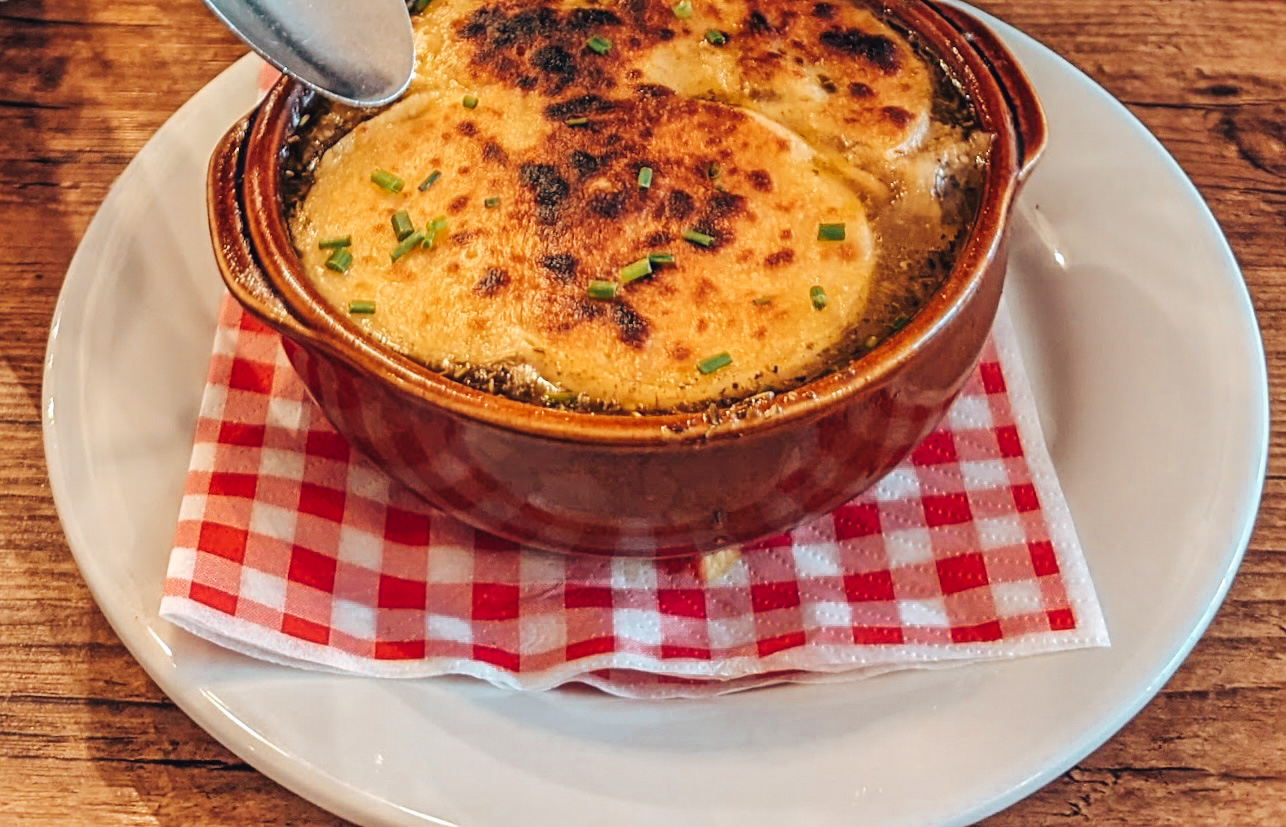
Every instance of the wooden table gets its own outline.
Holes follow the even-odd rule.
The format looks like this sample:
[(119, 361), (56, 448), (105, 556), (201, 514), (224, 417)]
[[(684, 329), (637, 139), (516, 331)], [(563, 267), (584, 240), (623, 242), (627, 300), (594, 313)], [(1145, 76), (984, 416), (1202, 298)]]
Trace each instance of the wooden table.
[[(66, 267), (83, 232), (114, 178), (169, 114), (245, 50), (194, 0), (10, 0), (0, 3), (0, 302), (0, 749), (0, 824), (333, 824), (338, 820), (279, 787), (215, 743), (162, 694), (125, 650), (93, 602), (68, 550), (50, 495), (41, 443), (41, 367), (48, 325)], [(1044, 41), (1123, 99), (1174, 154), (1210, 203), (1243, 266), (1265, 333), (1275, 404), (1273, 451), (1258, 529), (1227, 601), (1200, 645), (1160, 695), (1112, 740), (1046, 789), (986, 822), (993, 827), (1042, 824), (1286, 824), (1286, 490), (1279, 425), (1286, 322), (1286, 1), (1263, 0), (980, 0), (978, 4)]]

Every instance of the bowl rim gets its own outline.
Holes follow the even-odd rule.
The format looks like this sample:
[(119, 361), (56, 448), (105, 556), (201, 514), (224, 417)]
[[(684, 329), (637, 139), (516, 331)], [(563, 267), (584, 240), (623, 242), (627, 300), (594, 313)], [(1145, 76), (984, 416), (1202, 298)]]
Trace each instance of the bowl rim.
[[(1002, 253), (1012, 205), (1020, 183), (1040, 147), (1023, 147), (1009, 72), (1022, 73), (1016, 65), (996, 66), (974, 43), (975, 36), (958, 28), (930, 0), (906, 0), (883, 8), (937, 58), (973, 104), (982, 127), (993, 135), (977, 216), (945, 280), (905, 327), (847, 364), (790, 390), (732, 403), (711, 403), (718, 412), (609, 414), (550, 408), (471, 388), (445, 376), (375, 340), (324, 301), (310, 283), (292, 241), (281, 193), (283, 146), (298, 124), (299, 110), (314, 92), (283, 75), (244, 123), (230, 131), (227, 138), (244, 128), (243, 141), (226, 140), (217, 152), (240, 152), (235, 185), (238, 226), (248, 237), (252, 259), (295, 324), (275, 326), (285, 335), (311, 347), (320, 347), (362, 373), (377, 377), (393, 389), (453, 416), (536, 437), (574, 442), (653, 448), (686, 442), (730, 439), (773, 430), (798, 421), (816, 419), (891, 383), (928, 343), (945, 332), (971, 302), (991, 262)], [(735, 414), (741, 405), (749, 405), (745, 415)]]

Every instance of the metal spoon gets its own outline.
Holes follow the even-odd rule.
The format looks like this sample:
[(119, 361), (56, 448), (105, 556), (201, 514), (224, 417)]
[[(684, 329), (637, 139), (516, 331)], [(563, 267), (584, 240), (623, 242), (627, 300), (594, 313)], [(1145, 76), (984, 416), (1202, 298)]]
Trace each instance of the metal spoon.
[(414, 43), (408, 10), (403, 0), (204, 0), (207, 6), (238, 36), (268, 62), (328, 97), (356, 106), (378, 106), (395, 100), (409, 85), (414, 67)]

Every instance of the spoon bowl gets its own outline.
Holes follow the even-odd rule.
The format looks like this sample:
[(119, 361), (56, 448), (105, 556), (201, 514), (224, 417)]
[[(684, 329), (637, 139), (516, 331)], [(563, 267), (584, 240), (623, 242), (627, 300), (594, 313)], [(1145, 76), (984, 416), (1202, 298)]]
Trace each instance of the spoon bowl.
[(415, 63), (414, 40), (408, 10), (403, 0), (362, 0), (353, 3), (340, 0), (204, 0), (207, 6), (235, 34), (272, 65), (328, 97), (353, 106), (380, 106), (397, 99), (409, 86)]

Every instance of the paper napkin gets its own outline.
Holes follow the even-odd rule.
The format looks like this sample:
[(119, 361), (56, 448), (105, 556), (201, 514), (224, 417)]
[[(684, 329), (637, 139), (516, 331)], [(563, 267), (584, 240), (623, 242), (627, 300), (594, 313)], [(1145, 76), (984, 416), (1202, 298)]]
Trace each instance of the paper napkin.
[(1046, 450), (1010, 323), (1003, 310), (980, 364), (941, 425), (903, 464), (867, 493), (821, 519), (755, 544), (679, 562), (594, 559), (531, 550), (477, 531), (427, 505), (353, 450), (325, 419), (286, 360), (277, 335), (250, 318), (227, 296), (221, 312), (160, 614), (193, 633), (255, 657), (289, 665), (392, 678), (466, 674), (510, 688), (540, 690), (576, 681), (634, 697), (700, 696), (781, 682), (851, 679), (896, 669), (980, 661), (1108, 644), (1107, 633), (1072, 521)]

